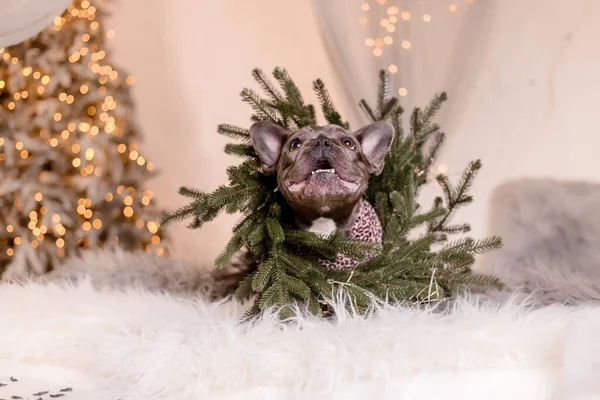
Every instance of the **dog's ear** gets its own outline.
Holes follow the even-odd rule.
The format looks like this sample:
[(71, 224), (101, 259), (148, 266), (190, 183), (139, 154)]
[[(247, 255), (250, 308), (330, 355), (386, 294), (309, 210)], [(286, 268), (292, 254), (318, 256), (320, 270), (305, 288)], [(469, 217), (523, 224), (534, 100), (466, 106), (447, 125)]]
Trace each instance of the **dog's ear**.
[(379, 175), (383, 169), (385, 158), (391, 146), (394, 135), (394, 129), (391, 123), (386, 121), (378, 121), (364, 127), (355, 132), (354, 135), (360, 143), (362, 151), (369, 163), (369, 174)]
[(274, 175), (277, 171), (277, 163), (279, 159), (282, 148), (290, 134), (285, 129), (271, 122), (265, 121), (260, 121), (253, 124), (250, 128), (250, 135), (252, 144), (261, 161), (263, 173), (267, 175)]

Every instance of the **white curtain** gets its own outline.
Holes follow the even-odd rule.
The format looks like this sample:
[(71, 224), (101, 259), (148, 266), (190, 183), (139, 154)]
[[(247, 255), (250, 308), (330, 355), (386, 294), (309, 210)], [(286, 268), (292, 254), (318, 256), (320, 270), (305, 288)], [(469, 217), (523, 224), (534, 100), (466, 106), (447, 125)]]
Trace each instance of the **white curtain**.
[(62, 14), (70, 2), (70, 0), (0, 0), (0, 48), (16, 44), (29, 38), (35, 35), (50, 25), (55, 17)]
[[(391, 0), (313, 0), (314, 9), (337, 76), (345, 88), (344, 108), (351, 110), (351, 120), (362, 124), (355, 102), (363, 96), (375, 96), (376, 71), (395, 63), (398, 67), (393, 89), (405, 88), (407, 93), (401, 100), (407, 108), (425, 105), (435, 92), (446, 90), (450, 99), (437, 120), (449, 137), (438, 160), (450, 175), (459, 174), (471, 159), (481, 158), (484, 166), (472, 190), (476, 202), (459, 213), (458, 219), (471, 222), (474, 236), (485, 235), (488, 193), (501, 181), (526, 176), (546, 176), (569, 179), (600, 180), (597, 158), (600, 134), (596, 119), (600, 86), (600, 54), (598, 50), (600, 2), (593, 0)], [(383, 38), (392, 36), (393, 44), (383, 44), (381, 57), (375, 55), (365, 40)], [(388, 7), (398, 7), (395, 32), (389, 33), (380, 21), (389, 16)], [(426, 199), (437, 193), (438, 189), (433, 185), (422, 193)], [(411, 41), (408, 51), (401, 46), (404, 40)], [(408, 21), (401, 18), (404, 10), (410, 14)], [(424, 21), (425, 13), (431, 17), (429, 22)]]

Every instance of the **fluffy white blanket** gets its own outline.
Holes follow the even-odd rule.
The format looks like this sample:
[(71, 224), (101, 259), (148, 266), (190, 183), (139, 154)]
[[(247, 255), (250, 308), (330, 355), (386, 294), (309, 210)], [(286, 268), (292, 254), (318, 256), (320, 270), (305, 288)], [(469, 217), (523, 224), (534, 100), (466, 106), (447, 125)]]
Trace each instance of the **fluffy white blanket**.
[(600, 392), (599, 378), (600, 342), (596, 339), (600, 328), (600, 306), (556, 306), (532, 308), (510, 301), (499, 305), (477, 304), (474, 299), (457, 301), (452, 313), (422, 312), (400, 307), (384, 307), (368, 320), (342, 312), (336, 322), (298, 317), (295, 324), (282, 324), (269, 315), (253, 324), (240, 324), (237, 318), (243, 310), (234, 304), (209, 304), (200, 299), (190, 300), (133, 288), (119, 291), (94, 288), (89, 282), (82, 281), (74, 286), (55, 284), (0, 285), (0, 384), (0, 398), (20, 397), (50, 399), (50, 395), (63, 394), (65, 399), (245, 399), (413, 399), (417, 398), (472, 399), (583, 399)]

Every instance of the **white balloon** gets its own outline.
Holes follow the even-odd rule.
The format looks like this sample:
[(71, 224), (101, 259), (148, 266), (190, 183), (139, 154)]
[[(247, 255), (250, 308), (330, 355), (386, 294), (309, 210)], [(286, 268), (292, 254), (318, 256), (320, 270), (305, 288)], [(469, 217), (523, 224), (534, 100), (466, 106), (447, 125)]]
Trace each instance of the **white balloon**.
[(7, 47), (21, 42), (37, 34), (51, 24), (55, 17), (61, 14), (67, 7), (71, 0), (0, 0), (0, 47)]

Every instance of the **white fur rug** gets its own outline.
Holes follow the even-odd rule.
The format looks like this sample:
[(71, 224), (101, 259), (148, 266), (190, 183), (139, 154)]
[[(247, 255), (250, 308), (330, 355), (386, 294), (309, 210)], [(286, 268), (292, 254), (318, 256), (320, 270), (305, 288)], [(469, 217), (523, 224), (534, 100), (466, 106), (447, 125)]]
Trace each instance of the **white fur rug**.
[[(214, 290), (210, 277), (196, 266), (161, 258), (123, 253), (89, 253), (80, 259), (73, 259), (39, 283), (0, 286), (0, 399), (51, 399), (60, 394), (65, 399), (102, 400), (195, 399), (462, 399), (586, 400), (600, 399), (600, 305), (591, 301), (600, 299), (600, 215), (597, 211), (600, 187), (588, 184), (525, 180), (501, 186), (494, 194), (490, 232), (502, 235), (507, 245), (480, 262), (480, 271), (497, 274), (521, 293), (518, 298), (509, 292), (452, 301), (449, 312), (418, 311), (400, 306), (385, 306), (368, 320), (339, 311), (337, 321), (297, 317), (294, 324), (282, 324), (269, 315), (251, 325), (239, 324), (240, 307), (232, 303), (212, 304), (192, 296)], [(530, 296), (525, 306), (523, 293)]]
[(83, 281), (72, 287), (56, 284), (0, 285), (0, 384), (0, 398), (35, 398), (32, 393), (49, 392), (40, 398), (46, 399), (66, 388), (64, 399), (181, 399), (395, 399), (433, 398), (456, 399), (584, 399), (586, 394), (600, 393), (600, 341), (596, 338), (600, 328), (600, 306), (528, 308), (511, 301), (501, 305), (477, 304), (474, 299), (457, 301), (451, 314), (417, 311), (400, 307), (385, 307), (368, 320), (343, 313), (337, 322), (298, 317), (296, 324), (283, 324), (268, 316), (252, 325), (240, 324), (236, 317), (243, 311), (233, 304), (208, 304), (199, 299), (187, 300), (136, 289), (117, 291), (94, 289), (89, 282)]

